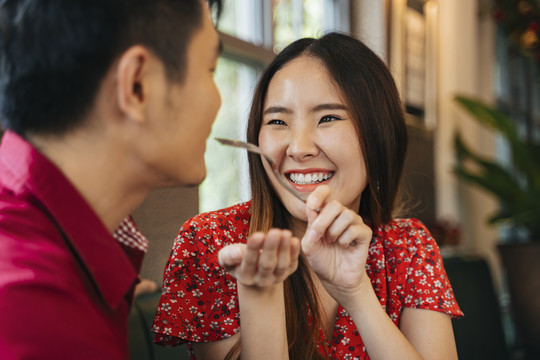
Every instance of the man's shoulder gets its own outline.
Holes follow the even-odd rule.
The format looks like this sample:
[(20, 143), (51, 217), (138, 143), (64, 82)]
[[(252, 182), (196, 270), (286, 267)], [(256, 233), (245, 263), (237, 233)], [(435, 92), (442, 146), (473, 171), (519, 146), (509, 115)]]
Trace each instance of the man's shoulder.
[(46, 213), (30, 200), (11, 196), (5, 193), (0, 192), (0, 286), (6, 285), (4, 283), (16, 279), (21, 281), (50, 276), (52, 280), (60, 273), (67, 260), (71, 263), (72, 257), (61, 235)]
[(7, 239), (24, 239), (49, 238), (51, 234), (59, 235), (53, 223), (45, 211), (36, 199), (31, 196), (17, 196), (4, 188), (0, 187), (0, 238), (4, 244)]
[(113, 314), (92, 286), (90, 278), (79, 265), (79, 260), (74, 254), (46, 212), (30, 201), (8, 198), (0, 196), (0, 312), (2, 316), (0, 323), (0, 352), (8, 358), (38, 358), (40, 353), (56, 354), (59, 346), (64, 354), (74, 354), (77, 348), (96, 346), (96, 353), (108, 340), (103, 336), (95, 337), (91, 342), (86, 337), (89, 332), (81, 328), (90, 329), (94, 335), (96, 329), (103, 331), (109, 330), (117, 315), (110, 319), (105, 316)]

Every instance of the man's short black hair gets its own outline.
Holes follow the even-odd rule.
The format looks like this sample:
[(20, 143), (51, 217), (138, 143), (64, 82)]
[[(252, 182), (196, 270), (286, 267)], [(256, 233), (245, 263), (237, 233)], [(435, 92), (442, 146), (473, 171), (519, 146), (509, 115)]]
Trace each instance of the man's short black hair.
[[(202, 24), (203, 4), (200, 0), (0, 0), (0, 113), (2, 126), (22, 135), (31, 134), (62, 134), (78, 125), (93, 106), (99, 85), (113, 62), (132, 45), (139, 44), (151, 49), (162, 61), (171, 80), (181, 82), (186, 70), (186, 51), (193, 34)], [(221, 9), (221, 0), (209, 1), (217, 7), (219, 15)]]

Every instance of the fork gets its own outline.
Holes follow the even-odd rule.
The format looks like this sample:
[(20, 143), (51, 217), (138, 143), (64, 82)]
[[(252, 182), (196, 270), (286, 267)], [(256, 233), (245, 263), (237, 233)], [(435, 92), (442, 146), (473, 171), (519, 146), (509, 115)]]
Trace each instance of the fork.
[[(243, 148), (250, 152), (256, 153), (261, 155), (265, 159), (272, 169), (273, 172), (280, 184), (293, 195), (300, 200), (306, 204), (306, 197), (297, 191), (286, 181), (278, 170), (273, 160), (257, 146), (250, 143), (237, 140), (222, 138), (214, 138), (221, 143), (221, 144), (239, 148)], [(314, 209), (315, 211), (320, 212), (320, 209)]]

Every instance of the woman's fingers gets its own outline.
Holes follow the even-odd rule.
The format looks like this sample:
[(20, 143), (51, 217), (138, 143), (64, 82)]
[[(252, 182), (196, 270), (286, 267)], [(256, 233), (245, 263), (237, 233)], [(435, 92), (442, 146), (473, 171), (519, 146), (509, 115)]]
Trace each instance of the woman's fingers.
[(314, 209), (322, 209), (325, 202), (327, 202), (330, 195), (330, 188), (326, 185), (320, 185), (309, 195), (306, 201), (306, 205), (308, 214), (308, 220), (310, 223), (312, 219), (316, 217), (318, 212)]
[(356, 237), (361, 235), (361, 228), (363, 223), (359, 215), (349, 209), (345, 208), (343, 210), (328, 227), (325, 234), (325, 240), (330, 243), (337, 242), (342, 246), (347, 247), (352, 242), (358, 238)]
[(289, 241), (291, 234), (287, 231), (283, 231), (276, 229), (271, 229), (267, 234), (260, 254), (259, 263), (259, 276), (262, 278), (266, 278), (273, 274), (276, 268), (278, 257), (278, 251), (282, 242), (285, 241)]
[(300, 243), (298, 238), (292, 236), (292, 233), (288, 233), (286, 238), (284, 238), (279, 249), (277, 256), (277, 262), (276, 267), (274, 271), (274, 275), (279, 279), (284, 279), (288, 276), (295, 271), (298, 265), (298, 259), (300, 251)]
[(339, 202), (334, 200), (329, 202), (323, 207), (318, 215), (312, 219), (302, 243), (303, 250), (308, 253), (322, 244), (317, 244), (317, 241), (322, 241), (329, 244), (336, 243), (343, 247), (347, 247), (353, 245), (371, 238), (371, 229), (365, 224), (360, 216), (352, 210), (345, 207)]
[(218, 261), (220, 265), (228, 271), (232, 268), (238, 266), (242, 261), (245, 250), (246, 244), (234, 244), (225, 247), (219, 251), (218, 256)]
[(297, 267), (300, 250), (300, 243), (298, 239), (292, 236), (292, 233), (288, 230), (272, 229), (266, 234), (260, 233), (256, 233), (248, 238), (247, 244), (238, 244), (230, 245), (222, 249), (218, 255), (219, 263), (233, 276), (241, 283), (248, 286), (253, 286), (266, 287), (281, 282), (293, 272)]
[(302, 240), (301, 245), (303, 252), (308, 256), (317, 251), (317, 250), (321, 245), (319, 241), (320, 235), (314, 230), (308, 228)]
[(260, 250), (263, 244), (266, 236), (262, 233), (258, 232), (248, 238), (247, 245), (243, 260), (241, 265), (242, 269), (242, 272), (249, 274), (253, 274), (256, 272), (259, 260), (259, 256)]
[(360, 239), (364, 239), (368, 238), (371, 239), (371, 230), (366, 225), (355, 224), (348, 227), (341, 235), (338, 239), (338, 243), (343, 247), (356, 246)]
[[(334, 200), (324, 206), (321, 210), (319, 214), (311, 223), (309, 227), (309, 230), (315, 231), (319, 236), (328, 235), (328, 231), (345, 209), (343, 205), (337, 201)], [(341, 223), (336, 225), (334, 229), (334, 233), (339, 231), (339, 229), (343, 227)], [(326, 238), (327, 242), (335, 242), (336, 237), (332, 238)]]

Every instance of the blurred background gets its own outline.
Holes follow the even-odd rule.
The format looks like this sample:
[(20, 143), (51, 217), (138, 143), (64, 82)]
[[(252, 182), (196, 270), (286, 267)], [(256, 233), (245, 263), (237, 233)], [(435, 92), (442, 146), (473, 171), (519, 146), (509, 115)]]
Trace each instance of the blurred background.
[[(225, 48), (215, 74), (224, 102), (207, 144), (207, 178), (199, 188), (158, 190), (153, 193), (134, 214), (134, 218), (149, 239), (151, 246), (143, 267), (143, 276), (161, 284), (163, 269), (178, 230), (184, 221), (197, 213), (225, 207), (250, 199), (246, 154), (240, 151), (219, 146), (214, 137), (243, 139), (251, 98), (259, 73), (283, 47), (302, 36), (318, 37), (329, 31), (345, 32), (361, 39), (385, 61), (396, 79), (407, 115), (410, 140), (402, 191), (410, 210), (403, 216), (419, 218), (426, 224), (439, 244), (448, 274), (465, 317), (453, 322), (460, 359), (540, 359), (540, 204), (540, 42), (540, 0), (224, 0), (225, 8), (217, 26)], [(523, 273), (511, 273), (518, 264)], [(463, 96), (464, 101), (457, 101), (455, 96)]]

